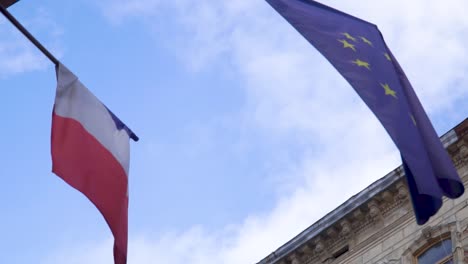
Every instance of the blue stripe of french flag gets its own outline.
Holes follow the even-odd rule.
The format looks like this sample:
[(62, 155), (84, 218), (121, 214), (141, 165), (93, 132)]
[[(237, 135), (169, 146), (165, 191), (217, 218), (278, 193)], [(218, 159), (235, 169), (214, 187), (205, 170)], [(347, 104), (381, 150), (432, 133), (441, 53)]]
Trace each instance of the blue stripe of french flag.
[(128, 223), (128, 194), (129, 150), (129, 139), (138, 140), (135, 134), (127, 127), (79, 81), (77, 77), (60, 63), (57, 69), (57, 88), (52, 121), (51, 147), (53, 166), (53, 172), (70, 185), (84, 194), (101, 212), (110, 228), (114, 237), (114, 264), (125, 264), (127, 257)]

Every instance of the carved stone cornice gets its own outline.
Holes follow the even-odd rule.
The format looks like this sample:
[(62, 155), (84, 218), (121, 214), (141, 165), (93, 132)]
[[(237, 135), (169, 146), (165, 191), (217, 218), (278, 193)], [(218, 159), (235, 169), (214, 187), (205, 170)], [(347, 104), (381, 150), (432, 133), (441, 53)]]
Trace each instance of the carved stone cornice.
[(318, 237), (314, 240), (314, 242), (315, 246), (314, 251), (316, 254), (320, 254), (324, 252), (325, 251), (325, 247), (324, 242), (320, 236)]
[(403, 181), (400, 181), (396, 183), (397, 193), (397, 198), (400, 200), (404, 200), (408, 198), (408, 190), (406, 186)]
[(363, 232), (370, 229), (375, 230), (370, 233), (375, 233), (379, 232), (382, 220), (400, 208), (407, 206), (409, 196), (407, 188), (403, 180), (399, 180), (391, 186), (375, 196), (362, 206), (357, 208), (348, 214), (328, 228), (324, 230), (321, 234), (313, 238), (308, 242), (294, 251), (294, 255), (288, 255), (285, 263), (290, 264), (294, 264), (298, 261), (299, 264), (313, 263), (321, 263), (324, 261), (331, 261), (333, 258), (333, 253), (341, 249), (345, 246), (350, 245), (350, 241)]
[(367, 206), (369, 210), (369, 215), (373, 218), (375, 218), (381, 216), (381, 211), (379, 207), (378, 202), (374, 199), (367, 204)]
[(327, 236), (332, 240), (336, 238), (338, 234), (338, 232), (337, 228), (334, 226), (331, 227), (326, 230), (326, 232)]
[(468, 147), (466, 144), (461, 146), (460, 147), (458, 152), (453, 158), (454, 163), (458, 170), (459, 170), (465, 165), (468, 163)]
[(299, 251), (304, 255), (312, 256), (313, 254), (314, 253), (312, 247), (308, 244), (306, 244), (300, 248)]
[(294, 253), (290, 255), (289, 255), (288, 259), (290, 262), (290, 264), (300, 264), (300, 257), (298, 253)]
[(453, 144), (447, 148), (447, 150), (452, 158), (452, 160), (457, 169), (458, 170), (459, 170), (468, 163), (468, 133), (463, 135), (462, 135), (455, 144)]
[(345, 219), (340, 222), (341, 229), (341, 233), (343, 236), (347, 236), (351, 234), (352, 229), (351, 224), (349, 221), (350, 220)]
[(394, 195), (389, 191), (387, 190), (383, 192), (382, 192), (381, 196), (383, 201), (387, 203), (391, 203), (394, 199)]
[[(332, 222), (328, 222), (321, 223), (326, 226), (309, 239), (303, 244), (285, 256), (281, 258), (282, 262), (273, 262), (283, 264), (297, 264), (334, 263), (333, 259), (335, 254), (347, 246), (356, 254), (356, 250), (364, 252), (369, 245), (384, 233), (394, 228), (410, 221), (412, 219), (410, 197), (406, 182), (403, 177), (404, 173), (401, 166), (392, 172), (396, 179), (390, 184), (369, 196), (366, 200), (361, 202), (356, 206), (350, 203), (346, 205), (354, 207), (338, 217), (334, 217)], [(462, 169), (461, 173), (468, 172), (468, 131), (447, 147), (447, 149), (458, 170)], [(438, 227), (422, 230), (420, 239), (414, 245), (422, 243), (435, 234), (440, 234), (446, 232), (449, 225), (444, 227)], [(468, 228), (461, 233), (464, 237), (461, 247), (467, 248), (465, 252), (468, 252)], [(402, 259), (403, 263), (407, 260), (403, 255)], [(346, 255), (342, 256), (346, 259)]]
[(352, 212), (353, 218), (354, 218), (359, 221), (363, 220), (365, 216), (364, 215), (364, 214), (360, 208), (356, 208), (358, 209), (354, 210), (353, 214)]

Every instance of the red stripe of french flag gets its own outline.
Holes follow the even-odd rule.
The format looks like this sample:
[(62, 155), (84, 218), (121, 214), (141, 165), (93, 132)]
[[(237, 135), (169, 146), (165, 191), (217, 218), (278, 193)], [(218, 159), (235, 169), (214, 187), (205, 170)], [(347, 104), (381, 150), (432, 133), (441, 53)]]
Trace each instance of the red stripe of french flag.
[(125, 264), (127, 259), (128, 221), (128, 182), (129, 160), (129, 138), (136, 140), (139, 139), (116, 117), (79, 81), (77, 77), (60, 63), (57, 69), (57, 89), (52, 120), (52, 148), (53, 172), (70, 185), (84, 194), (101, 212), (110, 228), (114, 237), (114, 264)]

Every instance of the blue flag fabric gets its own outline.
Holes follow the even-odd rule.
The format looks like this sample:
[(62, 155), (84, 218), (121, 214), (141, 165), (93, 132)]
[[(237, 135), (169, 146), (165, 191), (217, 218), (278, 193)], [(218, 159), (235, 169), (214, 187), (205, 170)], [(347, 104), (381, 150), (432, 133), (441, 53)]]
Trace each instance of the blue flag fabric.
[(376, 25), (370, 23), (314, 1), (300, 0), (265, 0), (280, 14), (322, 54), (326, 57), (329, 61), (351, 85), (382, 124), (400, 151), (412, 201), (417, 223), (421, 225), (427, 222), (431, 216), (435, 215), (442, 205), (442, 195), (455, 199), (464, 193), (464, 186), (454, 166), (402, 69), (389, 49)]

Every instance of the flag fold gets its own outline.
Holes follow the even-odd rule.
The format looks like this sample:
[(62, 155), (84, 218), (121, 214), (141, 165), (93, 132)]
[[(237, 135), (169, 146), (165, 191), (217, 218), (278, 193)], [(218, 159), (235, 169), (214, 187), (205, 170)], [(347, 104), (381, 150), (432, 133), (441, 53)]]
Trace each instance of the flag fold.
[(52, 171), (70, 185), (85, 195), (97, 208), (101, 213), (109, 226), (114, 237), (114, 258), (115, 264), (125, 264), (127, 259), (128, 199), (129, 145), (129, 139), (139, 140), (134, 133), (127, 127), (79, 81), (77, 77), (63, 65), (59, 64), (56, 69), (57, 77), (57, 88), (52, 117), (52, 134), (51, 138), (52, 166)]
[(375, 25), (337, 10), (314, 1), (300, 0), (265, 0), (281, 15), (310, 43), (325, 57), (351, 85), (382, 124), (400, 151), (418, 225), (424, 224), (441, 208), (443, 195), (452, 198), (460, 197), (464, 191), (464, 186), (451, 160), (443, 146), (404, 72), (386, 44), (380, 31)]

